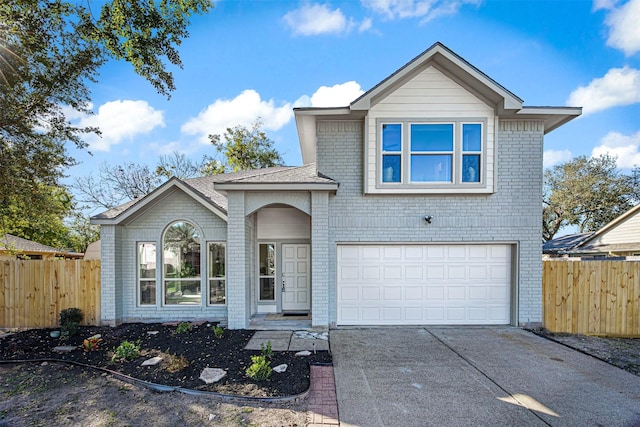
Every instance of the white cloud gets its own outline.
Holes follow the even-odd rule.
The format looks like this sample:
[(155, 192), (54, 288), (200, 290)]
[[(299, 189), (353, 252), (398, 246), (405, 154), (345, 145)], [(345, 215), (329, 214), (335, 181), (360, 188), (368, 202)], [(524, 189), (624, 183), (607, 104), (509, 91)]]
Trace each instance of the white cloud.
[(365, 18), (360, 24), (358, 28), (358, 29), (359, 32), (363, 32), (367, 31), (371, 29), (373, 24), (371, 18)]
[(321, 85), (311, 97), (304, 95), (294, 102), (294, 107), (345, 107), (364, 93), (359, 84), (354, 81), (350, 81), (341, 84), (337, 84), (330, 87)]
[(543, 154), (543, 168), (546, 169), (555, 165), (561, 163), (571, 160), (573, 157), (571, 151), (564, 149), (566, 150), (545, 150)]
[(79, 117), (78, 115), (72, 116), (72, 120), (79, 118), (78, 122), (73, 124), (81, 127), (90, 126), (99, 127), (102, 133), (102, 137), (91, 135), (84, 138), (92, 151), (110, 151), (111, 147), (120, 143), (126, 139), (131, 139), (139, 135), (147, 134), (157, 127), (165, 127), (164, 112), (155, 109), (145, 101), (139, 100), (117, 100), (108, 102), (99, 107), (96, 115)]
[(364, 92), (356, 81), (350, 81), (342, 84), (337, 84), (331, 87), (322, 86), (310, 97), (311, 106), (316, 107), (339, 107), (346, 106), (363, 94)]
[(617, 2), (613, 1), (599, 0), (594, 5), (594, 7), (608, 9), (609, 13), (605, 19), (605, 23), (609, 28), (609, 36), (607, 41), (607, 45), (621, 50), (628, 56), (632, 55), (640, 51), (640, 0), (630, 0), (618, 7), (616, 7)]
[(463, 5), (468, 4), (476, 5), (480, 4), (482, 0), (361, 0), (361, 4), (365, 7), (389, 19), (420, 18), (422, 23), (430, 21), (438, 17), (455, 14)]
[(276, 102), (272, 99), (268, 101), (262, 100), (259, 93), (251, 89), (247, 89), (232, 99), (218, 99), (199, 113), (197, 117), (192, 118), (182, 125), (181, 132), (187, 135), (198, 135), (202, 144), (209, 144), (207, 136), (211, 134), (224, 134), (226, 128), (240, 125), (250, 127), (259, 117), (263, 124), (262, 129), (276, 131), (290, 122), (293, 116), (292, 106), (289, 102), (277, 107)]
[(299, 8), (289, 12), (284, 15), (283, 19), (292, 30), (293, 34), (306, 36), (324, 34), (338, 34), (348, 31), (351, 24), (339, 8), (332, 10), (327, 5), (304, 3)]
[(619, 106), (628, 105), (640, 102), (640, 70), (626, 66), (623, 68), (618, 68), (610, 69), (604, 77), (592, 80), (587, 87), (580, 87), (571, 93), (567, 102), (569, 106), (582, 106), (584, 115), (612, 107)]
[(593, 5), (593, 11), (596, 11), (602, 9), (608, 10), (614, 8), (619, 1), (617, 0), (594, 0)]
[(617, 157), (617, 167), (627, 169), (640, 164), (640, 153), (638, 149), (640, 146), (640, 131), (632, 135), (626, 135), (616, 132), (610, 132), (603, 138), (600, 145), (593, 148), (592, 153), (592, 157), (597, 157), (604, 154)]

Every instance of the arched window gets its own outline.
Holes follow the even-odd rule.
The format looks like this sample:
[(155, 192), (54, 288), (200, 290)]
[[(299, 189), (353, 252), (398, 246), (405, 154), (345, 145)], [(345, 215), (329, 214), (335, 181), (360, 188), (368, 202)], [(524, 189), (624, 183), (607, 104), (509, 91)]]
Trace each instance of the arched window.
[(163, 241), (164, 289), (164, 303), (168, 305), (180, 305), (189, 304), (198, 305), (202, 304), (201, 291), (201, 246), (200, 237), (196, 228), (190, 223), (182, 221), (171, 224), (165, 232)]

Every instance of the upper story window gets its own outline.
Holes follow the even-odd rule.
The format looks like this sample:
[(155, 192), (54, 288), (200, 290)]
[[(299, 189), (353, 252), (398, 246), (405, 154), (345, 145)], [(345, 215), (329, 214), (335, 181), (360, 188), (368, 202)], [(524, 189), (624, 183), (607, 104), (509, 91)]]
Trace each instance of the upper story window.
[(446, 185), (462, 188), (484, 184), (485, 162), (484, 122), (468, 122), (459, 120), (438, 122), (421, 122), (405, 120), (381, 124), (379, 130), (381, 153), (381, 165), (378, 181), (382, 186), (429, 188), (437, 188)]

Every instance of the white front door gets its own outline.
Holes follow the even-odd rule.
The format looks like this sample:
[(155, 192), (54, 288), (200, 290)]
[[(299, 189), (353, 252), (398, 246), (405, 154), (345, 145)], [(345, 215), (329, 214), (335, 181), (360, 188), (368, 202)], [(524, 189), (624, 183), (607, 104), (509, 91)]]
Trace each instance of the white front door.
[(308, 311), (311, 307), (310, 276), (310, 245), (306, 244), (282, 244), (282, 311)]

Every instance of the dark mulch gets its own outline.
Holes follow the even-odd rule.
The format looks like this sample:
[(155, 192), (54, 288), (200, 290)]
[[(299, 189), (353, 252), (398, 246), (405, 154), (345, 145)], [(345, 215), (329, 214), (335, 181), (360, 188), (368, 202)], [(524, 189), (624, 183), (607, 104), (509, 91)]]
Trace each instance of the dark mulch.
[(578, 334), (554, 333), (545, 329), (536, 329), (531, 331), (536, 334), (597, 358), (640, 377), (640, 338), (625, 338), (582, 335)]
[[(222, 338), (216, 338), (210, 324), (193, 325), (192, 332), (176, 333), (176, 326), (159, 324), (132, 323), (114, 327), (81, 327), (75, 336), (59, 338), (50, 338), (50, 329), (35, 329), (23, 331), (0, 338), (0, 360), (11, 360), (51, 358), (74, 361), (116, 371), (142, 380), (165, 385), (178, 386), (190, 389), (256, 397), (290, 396), (304, 392), (309, 388), (310, 364), (331, 362), (331, 355), (324, 350), (306, 357), (295, 356), (295, 352), (272, 352), (271, 367), (284, 363), (288, 365), (287, 371), (281, 374), (273, 372), (269, 380), (257, 381), (246, 376), (245, 371), (251, 364), (251, 355), (260, 355), (260, 351), (243, 350), (255, 331), (225, 329)], [(132, 361), (112, 361), (114, 349), (125, 340), (140, 343), (141, 356)], [(218, 383), (207, 385), (199, 377), (203, 369), (208, 367), (225, 369), (228, 375)], [(99, 333), (102, 339), (98, 350), (87, 352), (82, 351), (83, 340)], [(156, 366), (141, 366), (142, 361), (155, 356), (163, 356), (163, 362)], [(77, 346), (71, 353), (54, 353), (53, 348), (61, 345)], [(175, 361), (181, 356), (187, 360), (186, 367)], [(154, 336), (149, 331), (159, 331)]]

